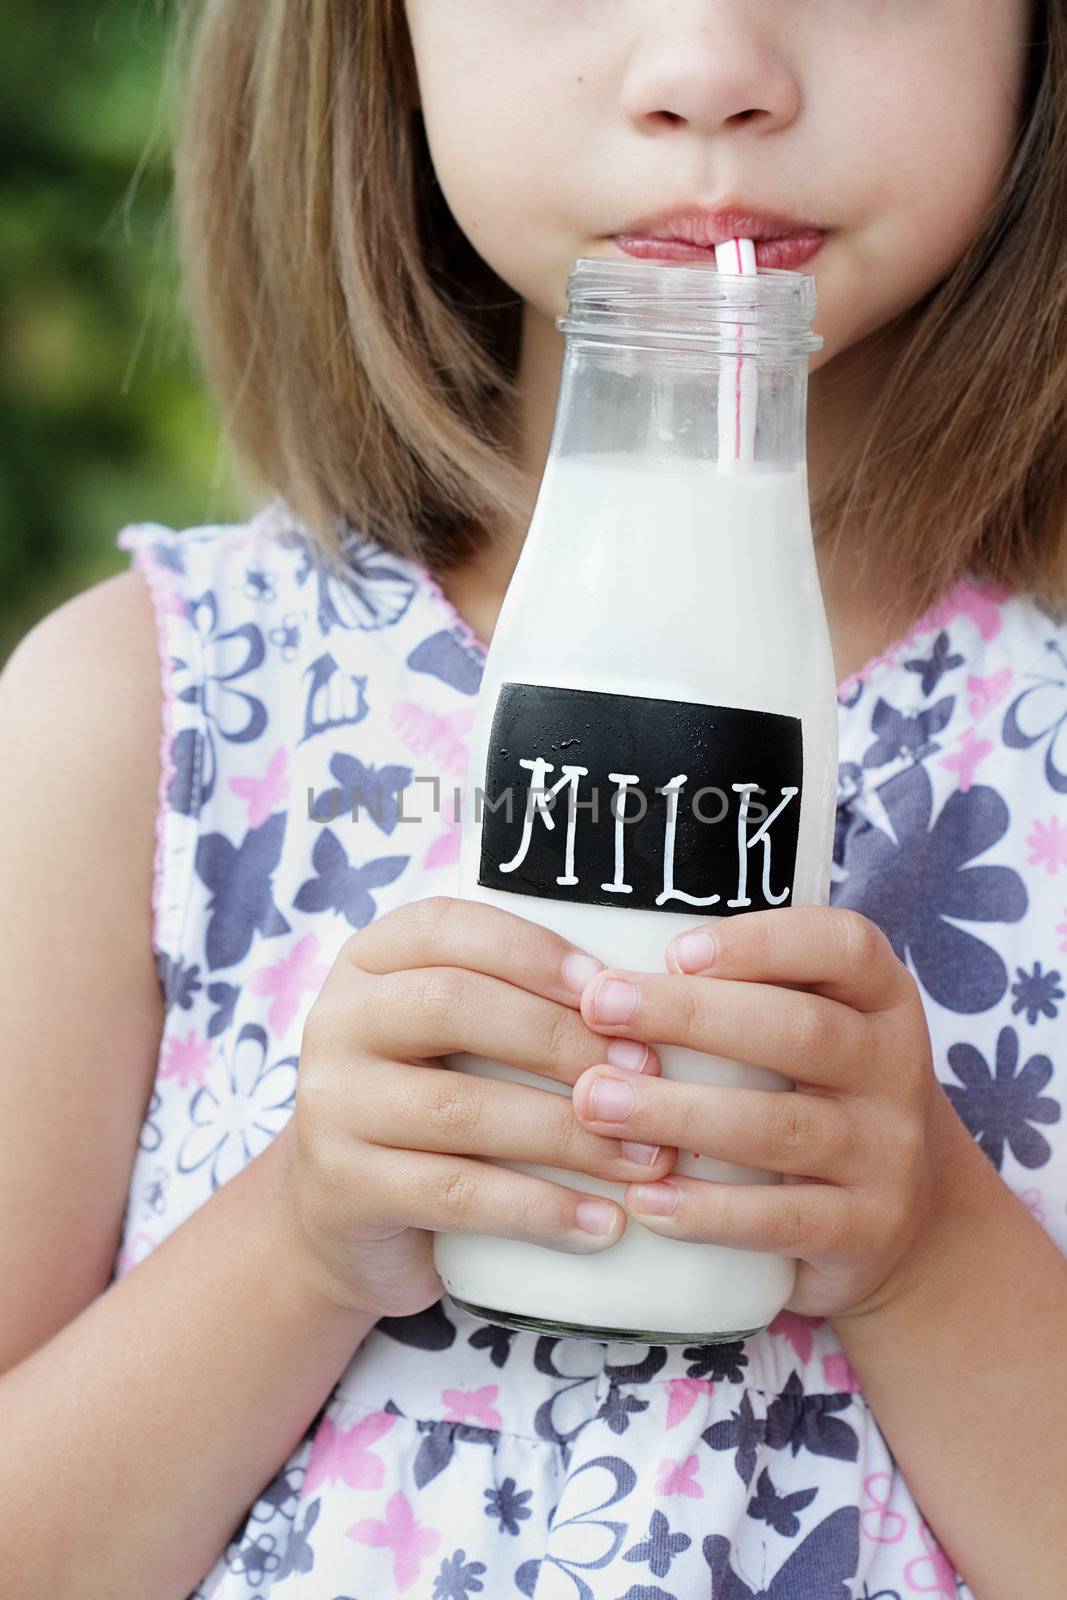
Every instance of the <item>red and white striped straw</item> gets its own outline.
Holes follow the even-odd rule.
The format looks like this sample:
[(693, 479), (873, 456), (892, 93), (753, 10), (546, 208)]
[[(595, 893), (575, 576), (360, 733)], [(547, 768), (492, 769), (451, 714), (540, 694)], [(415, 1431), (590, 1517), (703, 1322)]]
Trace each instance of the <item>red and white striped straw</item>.
[[(743, 324), (737, 324), (737, 357), (732, 369), (726, 361), (720, 363), (718, 409), (719, 447), (720, 464), (753, 460), (757, 402), (757, 362), (743, 354)], [(754, 243), (749, 239), (733, 238), (715, 247), (717, 271), (737, 277), (756, 275), (757, 271)]]

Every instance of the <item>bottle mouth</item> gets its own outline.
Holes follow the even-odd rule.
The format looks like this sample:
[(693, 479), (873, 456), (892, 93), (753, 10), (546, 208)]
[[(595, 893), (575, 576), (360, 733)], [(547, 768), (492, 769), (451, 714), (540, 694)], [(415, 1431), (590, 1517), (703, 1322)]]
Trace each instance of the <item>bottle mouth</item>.
[(698, 344), (713, 351), (771, 356), (779, 360), (805, 358), (823, 348), (824, 340), (810, 329), (817, 305), (815, 280), (811, 275), (780, 269), (762, 269), (751, 275), (722, 274), (713, 264), (577, 258), (568, 280), (569, 314), (553, 319), (560, 332), (643, 343)]

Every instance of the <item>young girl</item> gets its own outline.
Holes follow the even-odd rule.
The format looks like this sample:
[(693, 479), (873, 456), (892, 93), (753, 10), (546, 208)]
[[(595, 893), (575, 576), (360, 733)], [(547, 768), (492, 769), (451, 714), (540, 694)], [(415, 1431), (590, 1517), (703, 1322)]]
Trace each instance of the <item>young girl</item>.
[[(273, 495), (243, 526), (123, 531), (135, 567), (49, 615), (23, 642), (1, 678), (0, 1207), (0, 1593), (26, 1600), (387, 1600), (859, 1600), (1052, 1600), (1065, 1592), (1067, 1054), (1062, 1031), (1067, 942), (1067, 629), (1064, 625), (1067, 145), (1067, 14), (1028, 0), (880, 4), (735, 0), (212, 0), (195, 25), (177, 169), (182, 246), (204, 355), (239, 446)], [(665, 948), (662, 973), (617, 973), (526, 918), (458, 899), (453, 809), (412, 805), (418, 778), (460, 783), (484, 654), (535, 496), (557, 399), (566, 277), (577, 255), (617, 259), (636, 218), (683, 205), (781, 213), (821, 232), (809, 437), (813, 517), (841, 687), (841, 781), (833, 906), (751, 914)], [(431, 1253), (435, 1229), (503, 1234), (572, 1253), (611, 1246), (628, 1217), (667, 1236), (786, 1251), (799, 1259), (796, 1294), (768, 1330), (745, 1341), (690, 1347), (554, 1339), (479, 1321), (444, 1298)], [(666, 1041), (778, 1067), (800, 1083), (795, 1096), (667, 1082), (653, 1047)], [(574, 1097), (446, 1072), (441, 1055), (468, 1048), (571, 1086)], [(671, 1176), (678, 1145), (795, 1181), (733, 1186)], [(618, 1205), (523, 1173), (524, 1162), (614, 1181)]]

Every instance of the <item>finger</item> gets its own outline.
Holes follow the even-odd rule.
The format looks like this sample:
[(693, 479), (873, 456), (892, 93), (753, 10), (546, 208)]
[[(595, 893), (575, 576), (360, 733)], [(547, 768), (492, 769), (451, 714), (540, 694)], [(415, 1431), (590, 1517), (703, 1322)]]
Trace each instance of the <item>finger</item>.
[(375, 919), (347, 941), (343, 952), (365, 971), (380, 974), (402, 969), (430, 966), (458, 966), (482, 972), (577, 1009), (582, 988), (603, 966), (602, 962), (549, 929), (509, 911), (479, 901), (436, 895), (400, 906)]
[(724, 1058), (764, 1066), (819, 1087), (855, 1089), (858, 1077), (869, 1075), (874, 1055), (875, 1018), (810, 992), (747, 982), (607, 969), (584, 990), (580, 1012), (591, 1028), (603, 1033), (621, 1033), (644, 1041), (680, 1045)]
[(624, 1201), (631, 1215), (653, 1232), (687, 1241), (716, 1243), (743, 1249), (775, 1252), (798, 1258), (824, 1258), (844, 1251), (852, 1228), (854, 1203), (847, 1191), (825, 1184), (730, 1184), (672, 1175), (669, 1180), (648, 1186), (628, 1185)]
[(848, 908), (792, 907), (725, 918), (677, 936), (667, 945), (666, 964), (669, 972), (719, 976), (729, 979), (775, 984), (801, 984), (832, 1000), (865, 1012), (885, 1011), (901, 1001), (909, 976), (883, 932), (871, 920)]
[[(452, 966), (430, 966), (389, 972), (370, 978), (364, 973), (353, 1003), (349, 1004), (351, 1030), (358, 1031), (358, 1049), (366, 1055), (415, 1061), (448, 1053), (467, 1052), (570, 1085), (587, 1066), (604, 1059), (611, 1046), (587, 1025), (580, 1013), (493, 976)], [(633, 1070), (632, 1061), (640, 1059), (645, 1070), (659, 1071), (659, 1062), (653, 1051), (632, 1047), (612, 1064)]]
[(676, 1151), (662, 1148), (654, 1160), (626, 1151), (618, 1134), (592, 1132), (573, 1115), (570, 1096), (563, 1090), (550, 1090), (443, 1069), (382, 1061), (376, 1065), (383, 1078), (383, 1093), (353, 1107), (357, 1136), (371, 1144), (429, 1152), (529, 1162), (582, 1173), (622, 1184), (653, 1172), (657, 1177), (671, 1168)]
[(846, 1183), (862, 1177), (853, 1118), (844, 1103), (821, 1094), (759, 1090), (657, 1079), (646, 1083), (640, 1077), (595, 1067), (581, 1076), (573, 1088), (572, 1107), (576, 1119), (592, 1131), (625, 1140), (680, 1149), (740, 1166)]
[(507, 1168), (451, 1155), (390, 1151), (387, 1159), (372, 1160), (369, 1172), (361, 1172), (361, 1191), (368, 1200), (360, 1221), (387, 1234), (407, 1226), (440, 1232), (467, 1232), (526, 1241), (568, 1253), (593, 1253), (617, 1241), (626, 1226), (626, 1213), (612, 1201)]

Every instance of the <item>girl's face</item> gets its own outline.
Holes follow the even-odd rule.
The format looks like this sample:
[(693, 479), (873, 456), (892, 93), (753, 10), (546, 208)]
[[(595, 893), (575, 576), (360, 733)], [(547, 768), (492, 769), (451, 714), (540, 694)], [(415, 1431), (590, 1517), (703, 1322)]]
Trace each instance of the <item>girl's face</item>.
[(624, 259), (611, 237), (639, 218), (687, 204), (777, 212), (831, 230), (820, 252), (798, 269), (816, 277), (823, 350), (811, 360), (814, 369), (914, 304), (946, 275), (982, 226), (1018, 132), (1033, 0), (405, 0), (428, 140), (439, 184), (460, 227), (495, 272), (546, 319), (566, 311), (566, 279), (577, 255)]

